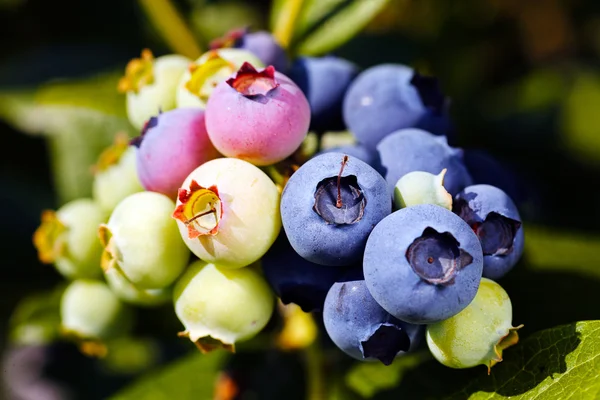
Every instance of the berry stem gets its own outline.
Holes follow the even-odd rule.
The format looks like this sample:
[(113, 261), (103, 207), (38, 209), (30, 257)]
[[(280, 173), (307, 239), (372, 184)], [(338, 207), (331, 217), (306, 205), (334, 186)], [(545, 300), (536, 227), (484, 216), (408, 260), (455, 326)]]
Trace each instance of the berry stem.
[(340, 171), (338, 175), (337, 182), (337, 196), (336, 207), (340, 209), (343, 205), (341, 195), (341, 176), (343, 172), (344, 168), (348, 161), (348, 156), (344, 154), (344, 157), (342, 161)]

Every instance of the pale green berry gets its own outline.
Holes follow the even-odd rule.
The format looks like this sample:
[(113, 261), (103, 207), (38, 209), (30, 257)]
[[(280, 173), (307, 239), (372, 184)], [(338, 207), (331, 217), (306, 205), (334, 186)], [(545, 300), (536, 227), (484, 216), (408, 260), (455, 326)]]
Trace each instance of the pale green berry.
[(239, 268), (249, 265), (261, 258), (273, 244), (281, 228), (281, 220), (279, 208), (280, 194), (276, 186), (262, 170), (248, 162), (233, 158), (221, 158), (206, 162), (191, 173), (182, 184), (173, 216), (177, 221), (182, 238), (193, 253), (202, 260), (216, 263), (222, 267)]
[(37, 249), (40, 261), (54, 265), (61, 274), (68, 279), (93, 278), (101, 275), (100, 260), (102, 248), (97, 238), (97, 227), (105, 221), (105, 214), (95, 201), (88, 199), (77, 199), (65, 204), (56, 211), (47, 210), (42, 213), (41, 224), (35, 232), (33, 238), (34, 245)]
[(254, 268), (230, 269), (220, 267), (197, 260), (188, 269), (176, 284), (174, 291), (174, 299), (175, 313), (186, 329), (179, 335), (189, 338), (202, 351), (209, 351), (220, 347), (233, 351), (236, 342), (249, 339), (262, 330), (271, 317), (275, 305), (274, 297), (266, 281)]
[(261, 68), (265, 66), (255, 55), (248, 51), (234, 48), (224, 48), (208, 51), (191, 64), (189, 68), (181, 78), (177, 90), (177, 107), (193, 107), (205, 109), (207, 101), (214, 88), (221, 82), (228, 78), (246, 62), (248, 62), (256, 68)]
[(102, 258), (102, 266), (105, 271), (111, 268), (118, 268), (128, 281), (140, 289), (162, 289), (172, 284), (186, 267), (189, 259), (189, 252), (180, 235), (176, 224), (170, 216), (175, 205), (173, 201), (166, 196), (155, 192), (139, 192), (131, 195), (122, 200), (114, 210), (109, 219), (108, 223), (100, 226), (99, 235), (105, 249)]
[(150, 117), (157, 115), (161, 111), (167, 111), (176, 108), (176, 95), (178, 82), (192, 61), (183, 56), (174, 54), (162, 56), (155, 59), (149, 49), (144, 49), (140, 58), (131, 60), (126, 68), (125, 75), (119, 83), (119, 90), (127, 95), (126, 105), (128, 118), (131, 123), (137, 130), (141, 130)]
[(140, 306), (156, 306), (164, 304), (170, 301), (172, 297), (172, 288), (170, 287), (159, 289), (140, 289), (130, 282), (123, 274), (119, 268), (114, 267), (114, 263), (109, 263), (109, 267), (105, 271), (105, 277), (109, 286), (114, 293), (124, 302)]
[(100, 156), (98, 162), (95, 167), (95, 174), (93, 184), (93, 197), (101, 208), (109, 215), (120, 201), (131, 194), (144, 191), (137, 174), (136, 157), (137, 147), (128, 145), (128, 138), (124, 135), (117, 135), (115, 143), (104, 151)]
[(435, 204), (450, 210), (452, 209), (452, 197), (446, 190), (443, 185), (445, 175), (447, 170), (443, 169), (437, 176), (430, 173), (421, 171), (414, 171), (406, 174), (399, 179), (395, 186), (394, 193), (394, 203), (397, 208), (403, 208), (421, 204)]
[(510, 299), (504, 289), (497, 283), (486, 278), (482, 278), (478, 291), (473, 301), (462, 311), (449, 319), (427, 326), (426, 338), (430, 351), (439, 362), (451, 368), (467, 368), (479, 365), (484, 365), (488, 367), (488, 375), (492, 366), (502, 360), (503, 350), (517, 343), (518, 339), (517, 330), (523, 326), (512, 327), (512, 307)]
[(126, 305), (122, 303), (104, 282), (93, 280), (74, 280), (65, 290), (61, 299), (60, 311), (61, 319), (61, 329), (64, 335), (77, 341), (80, 345), (83, 352), (92, 355), (103, 355), (106, 350), (102, 342), (125, 334), (132, 327), (132, 316), (131, 311)]

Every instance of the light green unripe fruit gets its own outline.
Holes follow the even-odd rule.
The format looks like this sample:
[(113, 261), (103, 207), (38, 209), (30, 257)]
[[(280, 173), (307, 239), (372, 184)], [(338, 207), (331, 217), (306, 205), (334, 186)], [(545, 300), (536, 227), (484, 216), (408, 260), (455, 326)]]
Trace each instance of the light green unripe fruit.
[(42, 213), (41, 224), (34, 234), (33, 239), (34, 244), (37, 249), (40, 261), (47, 263), (52, 263), (61, 274), (68, 279), (89, 278), (99, 277), (102, 271), (100, 267), (100, 258), (102, 251), (102, 247), (98, 241), (97, 234), (98, 226), (105, 221), (105, 214), (100, 208), (97, 203), (90, 199), (77, 199), (65, 204), (56, 211), (47, 210)]
[(215, 263), (222, 267), (239, 268), (252, 264), (264, 255), (276, 239), (281, 229), (280, 202), (280, 194), (276, 186), (263, 171), (248, 162), (233, 158), (221, 158), (206, 162), (191, 173), (182, 184), (173, 217), (177, 220), (181, 236), (192, 252), (202, 260)]
[(162, 289), (172, 284), (186, 267), (189, 259), (189, 251), (181, 239), (176, 222), (170, 217), (175, 206), (172, 200), (166, 196), (155, 192), (140, 192), (127, 197), (118, 204), (111, 215), (107, 224), (100, 225), (99, 233), (100, 239), (105, 248), (102, 258), (102, 266), (105, 271), (111, 268), (117, 268), (127, 280), (140, 289)]
[(137, 174), (136, 159), (137, 148), (134, 146), (129, 146), (126, 136), (117, 136), (115, 143), (104, 151), (101, 155), (96, 168), (93, 184), (93, 197), (105, 213), (109, 215), (120, 201), (131, 194), (144, 191)]
[[(91, 355), (101, 355), (106, 350), (100, 342), (123, 335), (132, 327), (132, 311), (123, 304), (104, 282), (92, 280), (75, 280), (68, 286), (62, 296), (60, 309), (61, 321), (61, 327), (63, 334), (76, 340), (82, 345), (82, 350)], [(95, 347), (85, 346), (93, 342)]]
[(403, 208), (421, 204), (435, 204), (450, 210), (452, 209), (452, 197), (446, 190), (443, 185), (443, 181), (447, 170), (445, 169), (437, 175), (421, 171), (414, 171), (406, 174), (399, 179), (395, 186), (394, 193), (394, 203), (397, 208)]
[(149, 307), (161, 305), (170, 301), (172, 297), (172, 288), (170, 287), (159, 289), (141, 289), (137, 287), (129, 281), (127, 279), (119, 269), (111, 266), (105, 270), (105, 277), (110, 288), (121, 301), (139, 306)]
[(184, 73), (179, 82), (177, 92), (177, 107), (193, 107), (205, 109), (207, 101), (214, 88), (221, 82), (226, 80), (246, 62), (248, 62), (256, 68), (263, 68), (264, 64), (255, 55), (248, 51), (240, 49), (230, 48), (224, 48), (208, 51), (191, 64), (187, 71)]
[(233, 351), (236, 342), (249, 339), (262, 330), (269, 320), (274, 309), (275, 299), (266, 281), (254, 268), (230, 269), (221, 268), (213, 264), (208, 264), (202, 261), (195, 261), (188, 269), (176, 284), (174, 291), (174, 301), (175, 311), (186, 330), (179, 335), (187, 337), (202, 351), (208, 351), (221, 347)]
[(119, 83), (119, 90), (127, 95), (126, 105), (128, 118), (131, 123), (137, 130), (141, 130), (150, 117), (157, 115), (161, 111), (167, 111), (176, 108), (176, 95), (178, 83), (192, 61), (187, 58), (176, 54), (162, 56), (155, 59), (150, 51), (145, 48), (140, 58), (132, 60), (128, 65), (124, 76)]
[(488, 373), (493, 366), (502, 360), (503, 350), (519, 342), (517, 330), (523, 326), (512, 327), (512, 307), (510, 299), (502, 287), (493, 281), (486, 278), (482, 278), (478, 291), (473, 301), (462, 311), (449, 319), (427, 326), (426, 337), (429, 348), (434, 357), (443, 364), (452, 368), (467, 368), (479, 365), (484, 365), (488, 367)]

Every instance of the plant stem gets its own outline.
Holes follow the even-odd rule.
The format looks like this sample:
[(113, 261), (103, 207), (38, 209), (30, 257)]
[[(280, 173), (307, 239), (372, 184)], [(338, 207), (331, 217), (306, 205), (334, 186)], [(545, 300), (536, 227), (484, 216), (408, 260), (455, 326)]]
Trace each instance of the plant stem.
[(273, 35), (281, 46), (285, 49), (289, 49), (293, 35), (296, 22), (298, 18), (304, 2), (304, 0), (287, 0), (282, 5), (273, 31)]
[(138, 0), (148, 17), (170, 48), (175, 52), (192, 59), (198, 58), (203, 53), (193, 34), (187, 25), (184, 19), (175, 7), (170, 0)]
[(325, 369), (323, 363), (322, 350), (319, 345), (318, 338), (304, 350), (305, 354), (305, 365), (307, 377), (307, 400), (325, 400), (327, 397), (327, 389), (325, 386)]

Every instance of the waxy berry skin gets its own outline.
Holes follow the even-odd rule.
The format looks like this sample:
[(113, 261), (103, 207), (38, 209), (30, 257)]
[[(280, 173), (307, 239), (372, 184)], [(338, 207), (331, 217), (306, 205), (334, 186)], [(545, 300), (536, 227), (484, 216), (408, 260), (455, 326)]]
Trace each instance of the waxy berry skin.
[(472, 183), (471, 177), (463, 163), (462, 156), (462, 150), (448, 145), (446, 137), (442, 136), (436, 136), (424, 130), (411, 128), (398, 130), (384, 138), (377, 146), (381, 164), (380, 170), (388, 183), (391, 193), (395, 192), (394, 188), (399, 179), (409, 172), (422, 171), (437, 175), (444, 169), (448, 169), (444, 177), (444, 187), (453, 196)]
[(186, 71), (191, 61), (185, 57), (173, 54), (158, 57), (155, 59), (150, 51), (145, 49), (140, 58), (132, 60), (127, 67), (125, 75), (119, 83), (119, 90), (127, 94), (126, 106), (129, 120), (136, 129), (141, 130), (148, 119), (159, 112), (174, 109), (176, 105), (177, 84)]
[(443, 320), (456, 314), (465, 308), (475, 296), (482, 276), (483, 264), (483, 255), (480, 243), (470, 226), (452, 212), (440, 206), (431, 204), (419, 204), (396, 211), (381, 221), (373, 230), (367, 241), (363, 262), (364, 277), (368, 288), (374, 299), (388, 312), (400, 320), (418, 324), (427, 324)]
[(427, 326), (426, 338), (429, 349), (435, 358), (444, 365), (453, 368), (468, 368), (484, 364), (488, 369), (488, 375), (493, 366), (503, 360), (503, 350), (517, 343), (519, 339), (517, 331), (523, 326), (512, 327), (512, 304), (505, 290), (495, 282), (486, 278), (482, 278), (477, 294), (473, 300), (466, 308), (456, 315), (448, 319)]
[(173, 214), (184, 242), (195, 255), (206, 262), (213, 262), (222, 267), (240, 268), (250, 265), (262, 257), (276, 240), (281, 228), (281, 220), (279, 212), (280, 194), (276, 186), (261, 169), (245, 161), (233, 158), (219, 158), (205, 163), (193, 171), (182, 184), (177, 201), (177, 206)]
[(185, 328), (179, 335), (190, 339), (201, 351), (206, 352), (220, 347), (234, 351), (236, 342), (249, 339), (262, 330), (269, 320), (273, 312), (275, 303), (273, 294), (263, 277), (252, 267), (232, 270), (216, 264), (208, 263), (199, 260), (192, 263), (176, 284), (174, 288), (173, 298), (175, 313)]
[[(283, 227), (292, 246), (302, 257), (314, 263), (331, 266), (353, 265), (362, 259), (365, 243), (374, 226), (391, 212), (391, 196), (384, 180), (372, 167), (356, 158), (350, 157), (342, 153), (326, 153), (313, 158), (304, 164), (291, 176), (282, 193), (281, 212)], [(341, 207), (337, 207), (337, 187), (338, 176), (340, 180)], [(345, 159), (346, 162), (340, 177), (340, 170)]]
[(163, 194), (173, 199), (176, 197), (178, 188), (190, 172), (205, 162), (220, 156), (208, 137), (205, 125), (205, 110), (194, 108), (179, 108), (158, 115), (150, 120), (140, 137), (134, 139), (133, 143), (138, 146), (137, 157), (137, 169), (140, 180), (145, 189)]
[(209, 137), (217, 150), (226, 156), (238, 158), (259, 166), (269, 165), (282, 160), (297, 150), (306, 136), (310, 121), (310, 108), (306, 98), (300, 89), (291, 79), (269, 67), (259, 71), (246, 62), (234, 76), (216, 87), (208, 101), (206, 111), (206, 125)]
[(327, 333), (334, 343), (344, 352), (355, 359), (363, 361), (373, 361), (378, 360), (389, 366), (395, 358), (416, 348), (419, 343), (424, 330), (422, 325), (416, 325), (401, 321), (395, 318), (387, 312), (376, 302), (368, 291), (364, 280), (337, 282), (330, 288), (326, 298), (323, 313), (323, 320)]
[(441, 92), (436, 79), (419, 75), (412, 68), (398, 64), (382, 64), (370, 68), (364, 71), (356, 77), (347, 91), (344, 99), (343, 110), (344, 120), (348, 129), (354, 134), (358, 141), (368, 147), (373, 148), (386, 136), (400, 129), (409, 128), (418, 128), (427, 130), (436, 134), (447, 134), (451, 128), (447, 110), (448, 106), (447, 100)]
[(342, 117), (342, 105), (344, 97), (349, 85), (358, 73), (358, 66), (344, 59), (332, 56), (324, 57), (301, 57), (296, 60), (288, 73), (289, 77), (300, 87), (308, 99), (311, 110), (311, 131), (321, 132), (344, 130), (345, 126)]
[(524, 233), (520, 216), (516, 206), (509, 196), (502, 190), (493, 186), (481, 184), (469, 186), (456, 196), (453, 207), (453, 211), (469, 224), (475, 232), (481, 242), (484, 256), (483, 263), (483, 276), (492, 279), (499, 279), (514, 267), (521, 257), (524, 249)]

